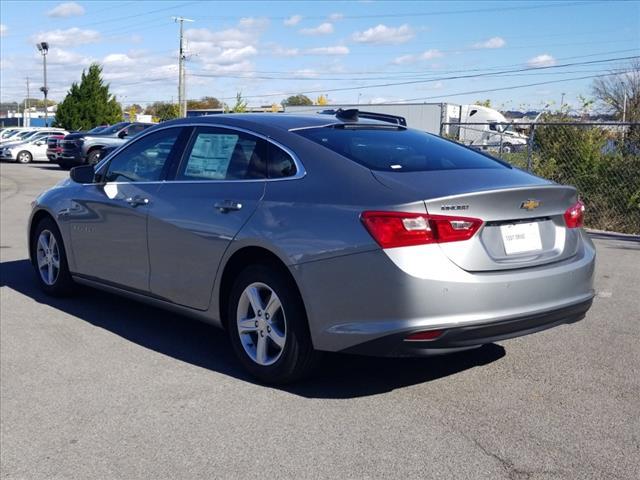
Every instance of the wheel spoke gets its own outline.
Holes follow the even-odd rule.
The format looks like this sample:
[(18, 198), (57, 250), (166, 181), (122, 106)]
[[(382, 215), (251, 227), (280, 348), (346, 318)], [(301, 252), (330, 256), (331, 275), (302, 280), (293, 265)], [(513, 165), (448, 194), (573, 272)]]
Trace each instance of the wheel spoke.
[(49, 247), (52, 253), (57, 253), (57, 244), (55, 238), (53, 234), (50, 234), (49, 239)]
[(48, 267), (48, 282), (50, 285), (53, 284), (54, 278), (54, 268), (52, 264), (49, 264)]
[(277, 312), (281, 307), (280, 301), (275, 292), (271, 292), (271, 295), (264, 309), (267, 314), (268, 312), (270, 318), (273, 318)]
[(263, 310), (262, 304), (259, 293), (258, 289), (255, 287), (250, 287), (245, 290), (245, 294), (246, 294), (250, 302), (255, 315), (257, 316), (259, 311)]
[(47, 260), (45, 256), (41, 256), (38, 260), (38, 267), (41, 268), (47, 265)]
[(42, 233), (39, 237), (38, 241), (40, 248), (44, 251), (46, 251), (48, 247), (48, 245), (45, 239), (45, 235), (43, 234)]
[(267, 344), (266, 337), (259, 335), (257, 340), (256, 353), (256, 361), (260, 364), (264, 365), (267, 361)]
[(60, 268), (60, 262), (59, 257), (54, 257), (56, 256), (52, 257), (52, 263), (55, 268), (58, 269)]
[(241, 334), (248, 333), (256, 332), (258, 328), (256, 326), (256, 321), (253, 317), (249, 319), (239, 320), (238, 323), (239, 330)]
[(285, 344), (286, 337), (274, 328), (272, 327), (271, 326), (271, 330), (268, 334), (269, 338), (281, 349), (283, 349)]

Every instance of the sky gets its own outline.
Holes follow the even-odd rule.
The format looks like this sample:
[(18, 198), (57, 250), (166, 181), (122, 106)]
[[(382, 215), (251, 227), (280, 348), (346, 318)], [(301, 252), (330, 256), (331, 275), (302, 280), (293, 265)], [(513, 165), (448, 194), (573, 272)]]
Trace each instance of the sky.
[(179, 25), (171, 18), (178, 15), (194, 21), (183, 23), (187, 58), (187, 98), (214, 96), (233, 105), (237, 91), (253, 106), (277, 104), (291, 94), (303, 93), (313, 99), (325, 94), (330, 103), (428, 102), (471, 103), (485, 98), (501, 109), (538, 109), (563, 102), (577, 109), (582, 97), (589, 98), (593, 77), (613, 71), (624, 72), (632, 56), (640, 56), (640, 1), (414, 1), (281, 1), (76, 1), (0, 1), (0, 100), (21, 101), (26, 95), (26, 77), (30, 79), (32, 97), (40, 97), (39, 87), (43, 84), (42, 58), (35, 47), (36, 42), (48, 41), (48, 79), (50, 98), (61, 102), (71, 85), (93, 61), (103, 65), (103, 76), (122, 105), (177, 101)]

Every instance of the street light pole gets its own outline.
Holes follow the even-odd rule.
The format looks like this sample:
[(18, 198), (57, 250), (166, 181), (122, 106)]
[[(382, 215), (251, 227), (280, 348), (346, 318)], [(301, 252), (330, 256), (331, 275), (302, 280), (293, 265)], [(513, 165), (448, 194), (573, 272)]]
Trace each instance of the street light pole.
[(44, 93), (44, 104), (45, 122), (45, 126), (48, 127), (48, 102), (47, 100), (48, 96), (47, 75), (46, 55), (48, 54), (49, 44), (46, 42), (41, 42), (36, 45), (43, 57), (44, 84), (45, 85), (39, 89)]

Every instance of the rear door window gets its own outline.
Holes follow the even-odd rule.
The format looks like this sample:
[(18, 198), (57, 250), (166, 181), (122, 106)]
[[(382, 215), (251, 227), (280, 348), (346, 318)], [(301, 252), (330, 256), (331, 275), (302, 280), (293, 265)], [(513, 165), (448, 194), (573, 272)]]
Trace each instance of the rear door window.
[(439, 137), (416, 130), (384, 127), (358, 126), (325, 127), (297, 130), (296, 133), (372, 170), (404, 172), (461, 169), (491, 169), (510, 168), (509, 166), (491, 157)]
[(265, 142), (260, 138), (247, 134), (229, 129), (204, 127), (196, 129), (191, 145), (191, 149), (180, 167), (176, 179), (180, 180), (236, 180), (257, 179), (266, 178), (266, 150)]

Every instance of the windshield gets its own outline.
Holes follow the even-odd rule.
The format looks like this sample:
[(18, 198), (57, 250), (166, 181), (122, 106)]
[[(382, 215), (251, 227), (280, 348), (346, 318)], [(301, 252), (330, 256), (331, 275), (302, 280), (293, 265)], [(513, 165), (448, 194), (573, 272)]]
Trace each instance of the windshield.
[(119, 123), (112, 125), (114, 126), (104, 128), (103, 130), (99, 132), (99, 133), (107, 135), (116, 133), (129, 124), (128, 122), (121, 122)]
[(343, 128), (316, 128), (299, 130), (295, 132), (372, 170), (402, 172), (460, 169), (510, 168), (495, 159), (434, 135), (411, 129), (351, 127)]
[(37, 131), (25, 131), (27, 132), (22, 132), (17, 135), (16, 134), (16, 138), (23, 139), (23, 140), (31, 137), (37, 133)]
[(105, 126), (98, 126), (88, 131), (87, 133), (98, 133), (103, 131), (107, 129), (109, 127)]

